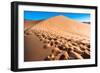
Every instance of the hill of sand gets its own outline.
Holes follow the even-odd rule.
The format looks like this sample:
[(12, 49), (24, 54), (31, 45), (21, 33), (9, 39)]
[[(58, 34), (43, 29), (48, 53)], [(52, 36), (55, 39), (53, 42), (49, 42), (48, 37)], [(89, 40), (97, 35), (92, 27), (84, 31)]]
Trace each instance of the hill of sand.
[[(29, 61), (40, 60), (63, 60), (80, 59), (86, 59), (90, 58), (90, 24), (82, 23), (68, 18), (61, 15), (59, 16), (53, 17), (46, 20), (40, 22), (33, 26), (27, 31), (28, 35), (27, 36), (25, 32), (25, 45), (29, 47), (25, 48), (27, 47), (24, 48), (27, 49), (26, 53), (25, 51), (25, 55), (26, 57), (28, 55), (27, 59), (25, 56), (25, 59), (25, 60)], [(30, 50), (30, 44), (34, 43), (34, 40), (36, 40), (35, 36), (36, 38), (37, 36), (38, 45), (35, 45), (31, 46), (31, 48), (30, 52), (28, 50), (29, 48)], [(45, 54), (42, 55), (42, 58), (40, 57), (39, 59), (33, 58), (32, 60), (32, 57), (36, 57), (37, 55), (40, 56), (41, 54), (40, 55), (41, 52)], [(28, 37), (28, 42), (27, 39), (28, 36), (29, 38), (31, 34), (31, 38), (30, 40)], [(38, 46), (38, 50), (38, 52), (36, 48), (33, 48), (37, 46)], [(36, 54), (32, 53), (32, 51), (38, 53)], [(49, 52), (44, 52), (44, 49), (48, 51)], [(41, 44), (42, 47), (39, 46)], [(40, 48), (41, 51), (39, 51)], [(30, 53), (30, 54), (26, 54), (28, 53)], [(31, 59), (29, 58), (30, 56), (31, 58)]]
[(32, 21), (34, 20), (25, 20), (24, 23), (24, 30), (30, 29), (31, 27), (42, 21), (43, 20)]
[(70, 34), (82, 36), (87, 37), (89, 37), (90, 33), (90, 25), (76, 21), (65, 17), (61, 15), (59, 16), (57, 16), (44, 21), (38, 24), (34, 27), (31, 29), (38, 29), (36, 30), (40, 29), (44, 29), (47, 30), (45, 29), (49, 30), (48, 29), (52, 31), (53, 29), (53, 33), (55, 30), (55, 32), (59, 32), (57, 31), (61, 32), (60, 34), (62, 34), (62, 32), (64, 33), (69, 33)]

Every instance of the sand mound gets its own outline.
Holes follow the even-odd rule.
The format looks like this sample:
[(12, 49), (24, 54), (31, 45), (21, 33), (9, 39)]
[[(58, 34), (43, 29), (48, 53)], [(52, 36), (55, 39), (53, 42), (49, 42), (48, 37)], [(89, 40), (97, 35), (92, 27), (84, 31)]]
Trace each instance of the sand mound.
[(28, 28), (29, 29), (38, 23), (39, 23), (43, 20), (31, 21), (33, 20), (25, 20), (24, 23), (24, 30), (25, 32)]

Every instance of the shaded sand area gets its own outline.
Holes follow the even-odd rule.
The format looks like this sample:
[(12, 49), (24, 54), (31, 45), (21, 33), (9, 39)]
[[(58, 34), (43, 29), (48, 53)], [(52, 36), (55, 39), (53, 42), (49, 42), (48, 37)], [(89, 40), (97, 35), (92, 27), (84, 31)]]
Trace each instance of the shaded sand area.
[(65, 60), (82, 59), (89, 59), (90, 57), (90, 24), (82, 23), (68, 18), (61, 15), (59, 16), (53, 17), (43, 21), (41, 21), (38, 23), (37, 23), (26, 31), (25, 32), (25, 39), (24, 41), (25, 45), (24, 60), (27, 61), (32, 61), (49, 60)]
[[(25, 47), (24, 53), (25, 51), (24, 57), (25, 55), (25, 61), (29, 61), (42, 60), (46, 57), (47, 57), (47, 54), (48, 56), (51, 52), (51, 49), (44, 49), (43, 46), (44, 44), (40, 41), (36, 35), (32, 34), (33, 35), (29, 35), (24, 37), (25, 41), (24, 45), (25, 43), (24, 47)], [(28, 45), (27, 46), (27, 44), (28, 44)]]

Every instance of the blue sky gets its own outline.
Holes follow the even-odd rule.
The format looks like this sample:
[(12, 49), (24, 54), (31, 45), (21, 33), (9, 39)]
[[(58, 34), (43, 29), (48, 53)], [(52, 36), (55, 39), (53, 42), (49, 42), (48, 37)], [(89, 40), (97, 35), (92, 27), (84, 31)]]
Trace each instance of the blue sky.
[(80, 13), (70, 13), (56, 12), (47, 12), (33, 11), (24, 11), (24, 19), (27, 20), (43, 20), (56, 16), (62, 15), (66, 17), (68, 17), (75, 20), (82, 22), (89, 22), (90, 20), (90, 14)]

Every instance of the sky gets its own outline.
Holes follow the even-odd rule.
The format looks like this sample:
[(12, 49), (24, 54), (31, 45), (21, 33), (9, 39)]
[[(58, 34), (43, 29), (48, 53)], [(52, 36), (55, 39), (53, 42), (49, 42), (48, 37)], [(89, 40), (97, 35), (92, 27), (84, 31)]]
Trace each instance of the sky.
[(69, 18), (82, 22), (90, 22), (90, 14), (85, 13), (87, 14), (83, 13), (71, 13), (57, 12), (47, 12), (33, 11), (24, 11), (24, 19), (27, 20), (43, 20), (48, 19), (52, 17), (62, 15)]

